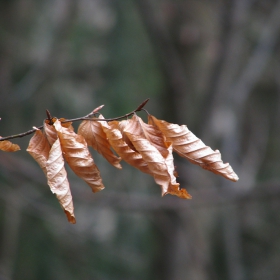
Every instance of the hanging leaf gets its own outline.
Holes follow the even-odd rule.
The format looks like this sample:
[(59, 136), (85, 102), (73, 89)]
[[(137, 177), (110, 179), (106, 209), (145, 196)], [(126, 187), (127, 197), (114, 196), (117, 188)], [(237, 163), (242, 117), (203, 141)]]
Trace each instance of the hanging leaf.
[(129, 164), (145, 173), (150, 174), (151, 174), (151, 172), (147, 164), (139, 153), (129, 147), (125, 141), (123, 139), (122, 134), (119, 129), (112, 128), (109, 124), (105, 122), (101, 122), (103, 131), (106, 133), (108, 140), (112, 147), (121, 158)]
[(136, 115), (134, 115), (127, 123), (125, 127), (125, 131), (135, 135), (137, 135), (148, 140), (162, 155), (163, 157), (167, 157), (169, 153), (167, 149), (167, 144), (164, 139), (164, 137), (161, 131), (155, 126), (148, 124), (144, 123), (142, 119)]
[(14, 144), (11, 142), (7, 140), (3, 140), (5, 141), (0, 141), (0, 150), (7, 152), (14, 152), (20, 150), (20, 149), (19, 145), (15, 144)]
[[(172, 143), (170, 142), (165, 143), (169, 146), (168, 149), (168, 154), (166, 158), (165, 159), (166, 164), (168, 168), (168, 173), (171, 174), (171, 178), (174, 180), (175, 177), (179, 177), (178, 176), (176, 169), (175, 171), (173, 154), (172, 152), (173, 150)], [(170, 184), (166, 193), (167, 194), (175, 195), (181, 198), (186, 199), (191, 199), (192, 197), (187, 191), (185, 188), (180, 188), (179, 184)], [(173, 177), (172, 178), (172, 173), (175, 176)]]
[(172, 147), (171, 143), (169, 144), (168, 151), (169, 152), (166, 160), (157, 149), (146, 139), (142, 138), (138, 135), (132, 134), (125, 131), (125, 132), (137, 150), (142, 156), (147, 163), (150, 170), (151, 171), (156, 183), (161, 186), (162, 190), (162, 196), (169, 194), (176, 195), (182, 198), (192, 198), (185, 189), (179, 189), (179, 183), (176, 182), (176, 178), (174, 175), (174, 168), (172, 152)]
[(104, 185), (103, 185), (99, 170), (95, 164), (93, 159), (88, 149), (87, 144), (83, 136), (77, 134), (73, 131), (72, 127), (62, 127), (60, 121), (58, 120), (53, 124), (56, 130), (60, 141), (64, 157), (67, 162), (76, 175), (82, 179), (91, 187), (93, 192), (97, 192), (104, 189)]
[(41, 130), (37, 130), (33, 136), (30, 140), (29, 145), (27, 149), (27, 152), (35, 159), (42, 169), (45, 174), (46, 176), (47, 174), (46, 167), (46, 163), (49, 157), (50, 145), (46, 137), (42, 132)]
[(127, 119), (128, 120), (123, 120), (119, 122), (120, 121), (111, 121), (108, 123), (113, 130), (113, 128), (119, 130), (121, 133), (123, 141), (125, 141), (125, 142), (132, 150), (136, 151), (136, 150), (132, 143), (125, 133), (123, 133), (123, 132), (125, 128), (128, 124), (131, 121)]
[[(112, 151), (110, 145), (110, 144), (105, 133), (102, 128), (102, 123), (101, 125), (100, 121), (96, 121), (84, 120), (80, 125), (78, 129), (78, 134), (83, 136), (87, 142), (88, 146), (90, 146), (103, 156), (107, 161), (117, 168), (120, 169), (122, 168), (119, 162), (120, 162), (121, 158), (116, 156)], [(103, 115), (99, 115), (99, 119), (104, 119)]]
[(180, 126), (176, 124), (169, 123), (165, 121), (156, 119), (153, 115), (149, 115), (149, 123), (158, 127), (166, 137), (166, 140), (172, 142), (174, 151), (178, 153), (181, 156), (187, 159), (193, 163), (199, 165), (203, 168), (208, 170), (214, 173), (222, 176), (234, 182), (238, 180), (238, 176), (233, 170), (229, 163), (223, 163), (220, 152), (218, 150), (214, 151), (209, 147), (207, 146), (188, 129), (187, 126), (183, 125)]
[[(44, 128), (44, 132), (46, 135), (47, 139), (52, 147), (53, 144), (56, 140), (58, 136), (57, 137), (57, 133), (53, 125), (53, 124), (57, 119), (58, 118), (53, 118), (50, 120), (46, 119), (43, 126)], [(68, 123), (61, 123), (61, 127), (70, 128), (68, 129), (74, 131), (74, 129), (71, 122), (66, 122)], [(66, 120), (64, 118), (60, 118), (59, 121), (62, 122)]]
[[(58, 136), (57, 137), (57, 133), (53, 125), (51, 124), (49, 124), (49, 120), (47, 118), (44, 122), (43, 126), (44, 130), (44, 132), (51, 147), (55, 141), (56, 141)], [(55, 122), (58, 119), (54, 119)]]
[(48, 159), (46, 163), (46, 167), (48, 183), (52, 192), (56, 195), (59, 202), (64, 210), (69, 222), (73, 224), (76, 223), (74, 212), (74, 208), (69, 184), (66, 171), (64, 167), (64, 161), (61, 148), (60, 141), (58, 138), (53, 144), (50, 151)]

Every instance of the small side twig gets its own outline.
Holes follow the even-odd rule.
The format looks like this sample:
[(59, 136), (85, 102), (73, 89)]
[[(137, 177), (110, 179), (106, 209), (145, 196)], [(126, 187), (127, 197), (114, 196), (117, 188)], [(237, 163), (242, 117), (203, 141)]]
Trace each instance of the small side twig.
[[(93, 110), (92, 112), (83, 117), (76, 118), (72, 119), (69, 119), (62, 121), (63, 123), (80, 121), (84, 120), (99, 121), (112, 121), (126, 118), (132, 115), (136, 112), (141, 111), (146, 104), (149, 100), (149, 98), (148, 98), (137, 107), (136, 109), (129, 113), (119, 117), (112, 118), (106, 119), (101, 119), (89, 117), (97, 113), (105, 105), (102, 105)], [(34, 128), (25, 132), (13, 135), (4, 137), (0, 137), (0, 141), (8, 140), (16, 138), (21, 138), (36, 132), (36, 130), (44, 128), (43, 127), (43, 125)], [(53, 120), (52, 119), (50, 112), (47, 110), (46, 109), (47, 115), (49, 120)]]
[(149, 98), (147, 99), (139, 105), (136, 109), (131, 112), (119, 117), (110, 118), (104, 119), (92, 118), (88, 117), (93, 114), (95, 114), (94, 113), (96, 109), (91, 113), (83, 117), (78, 118), (70, 119), (63, 121), (63, 123), (70, 122), (72, 122), (84, 120), (101, 121), (112, 121), (122, 119), (124, 119), (132, 115), (136, 112), (141, 111), (142, 109), (146, 104), (149, 100)]

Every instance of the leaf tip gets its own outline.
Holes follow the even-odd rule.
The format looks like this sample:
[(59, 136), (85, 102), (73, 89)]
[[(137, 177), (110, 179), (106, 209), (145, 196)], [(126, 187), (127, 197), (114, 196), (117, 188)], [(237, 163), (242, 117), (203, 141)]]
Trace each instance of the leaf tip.
[(71, 214), (69, 211), (65, 210), (64, 211), (65, 213), (69, 222), (72, 224), (76, 224), (76, 220), (74, 214)]
[(164, 196), (168, 194), (174, 195), (180, 198), (185, 199), (192, 199), (192, 197), (187, 191), (185, 188), (180, 188), (180, 186), (177, 182), (177, 184), (169, 186), (168, 190), (163, 193), (162, 192), (162, 196)]
[(230, 175), (229, 174), (228, 179), (234, 182), (237, 182), (239, 179), (238, 175), (235, 173), (234, 173)]

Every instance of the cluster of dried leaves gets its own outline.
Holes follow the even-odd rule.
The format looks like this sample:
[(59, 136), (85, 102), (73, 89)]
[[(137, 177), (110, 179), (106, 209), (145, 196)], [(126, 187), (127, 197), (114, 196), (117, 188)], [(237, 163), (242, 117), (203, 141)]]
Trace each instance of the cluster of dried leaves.
[[(176, 181), (177, 174), (174, 167), (173, 155), (174, 151), (191, 162), (228, 179), (232, 181), (237, 181), (238, 177), (228, 163), (223, 163), (219, 150), (214, 151), (193, 134), (185, 125), (179, 125), (160, 120), (149, 114), (147, 124), (141, 118), (134, 114), (132, 118), (120, 121), (105, 121), (102, 115), (82, 122), (76, 134), (71, 123), (64, 120), (55, 118), (45, 120), (42, 131), (38, 129), (30, 140), (27, 150), (38, 163), (46, 175), (49, 187), (56, 196), (65, 212), (70, 223), (75, 223), (73, 202), (65, 166), (65, 160), (72, 170), (91, 187), (93, 192), (101, 191), (104, 187), (100, 173), (88, 149), (89, 145), (103, 156), (107, 161), (117, 168), (121, 169), (120, 160), (124, 161), (143, 172), (151, 175), (157, 184), (161, 186), (162, 195), (170, 194), (186, 199), (192, 198), (186, 190), (181, 188)], [(20, 147), (8, 141), (1, 141), (0, 149), (6, 151), (16, 151)]]

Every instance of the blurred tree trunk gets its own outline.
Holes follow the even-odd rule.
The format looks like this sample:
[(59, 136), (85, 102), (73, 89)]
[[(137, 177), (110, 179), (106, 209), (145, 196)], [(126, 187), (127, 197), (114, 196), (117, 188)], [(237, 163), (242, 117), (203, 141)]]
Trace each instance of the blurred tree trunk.
[[(158, 253), (158, 269), (155, 275), (160, 275), (160, 279), (172, 279), (176, 280), (185, 279), (207, 280), (207, 257), (200, 257), (196, 255), (194, 247), (200, 248), (204, 243), (197, 233), (192, 213), (183, 214), (171, 210), (167, 212), (163, 211), (154, 217), (156, 223), (161, 225), (158, 233), (160, 237), (161, 243), (160, 249)], [(164, 77), (166, 90), (163, 97), (160, 101), (159, 106), (165, 114), (168, 121), (172, 116), (172, 122), (177, 123), (182, 123), (192, 113), (190, 99), (188, 94), (190, 86), (186, 77), (186, 73), (183, 61), (162, 19), (160, 12), (157, 10), (160, 6), (149, 0), (136, 0), (137, 5), (143, 21), (157, 56)], [(181, 181), (182, 186), (187, 185), (187, 182)], [(181, 166), (176, 166), (179, 170)], [(185, 235), (188, 231), (190, 233)]]

